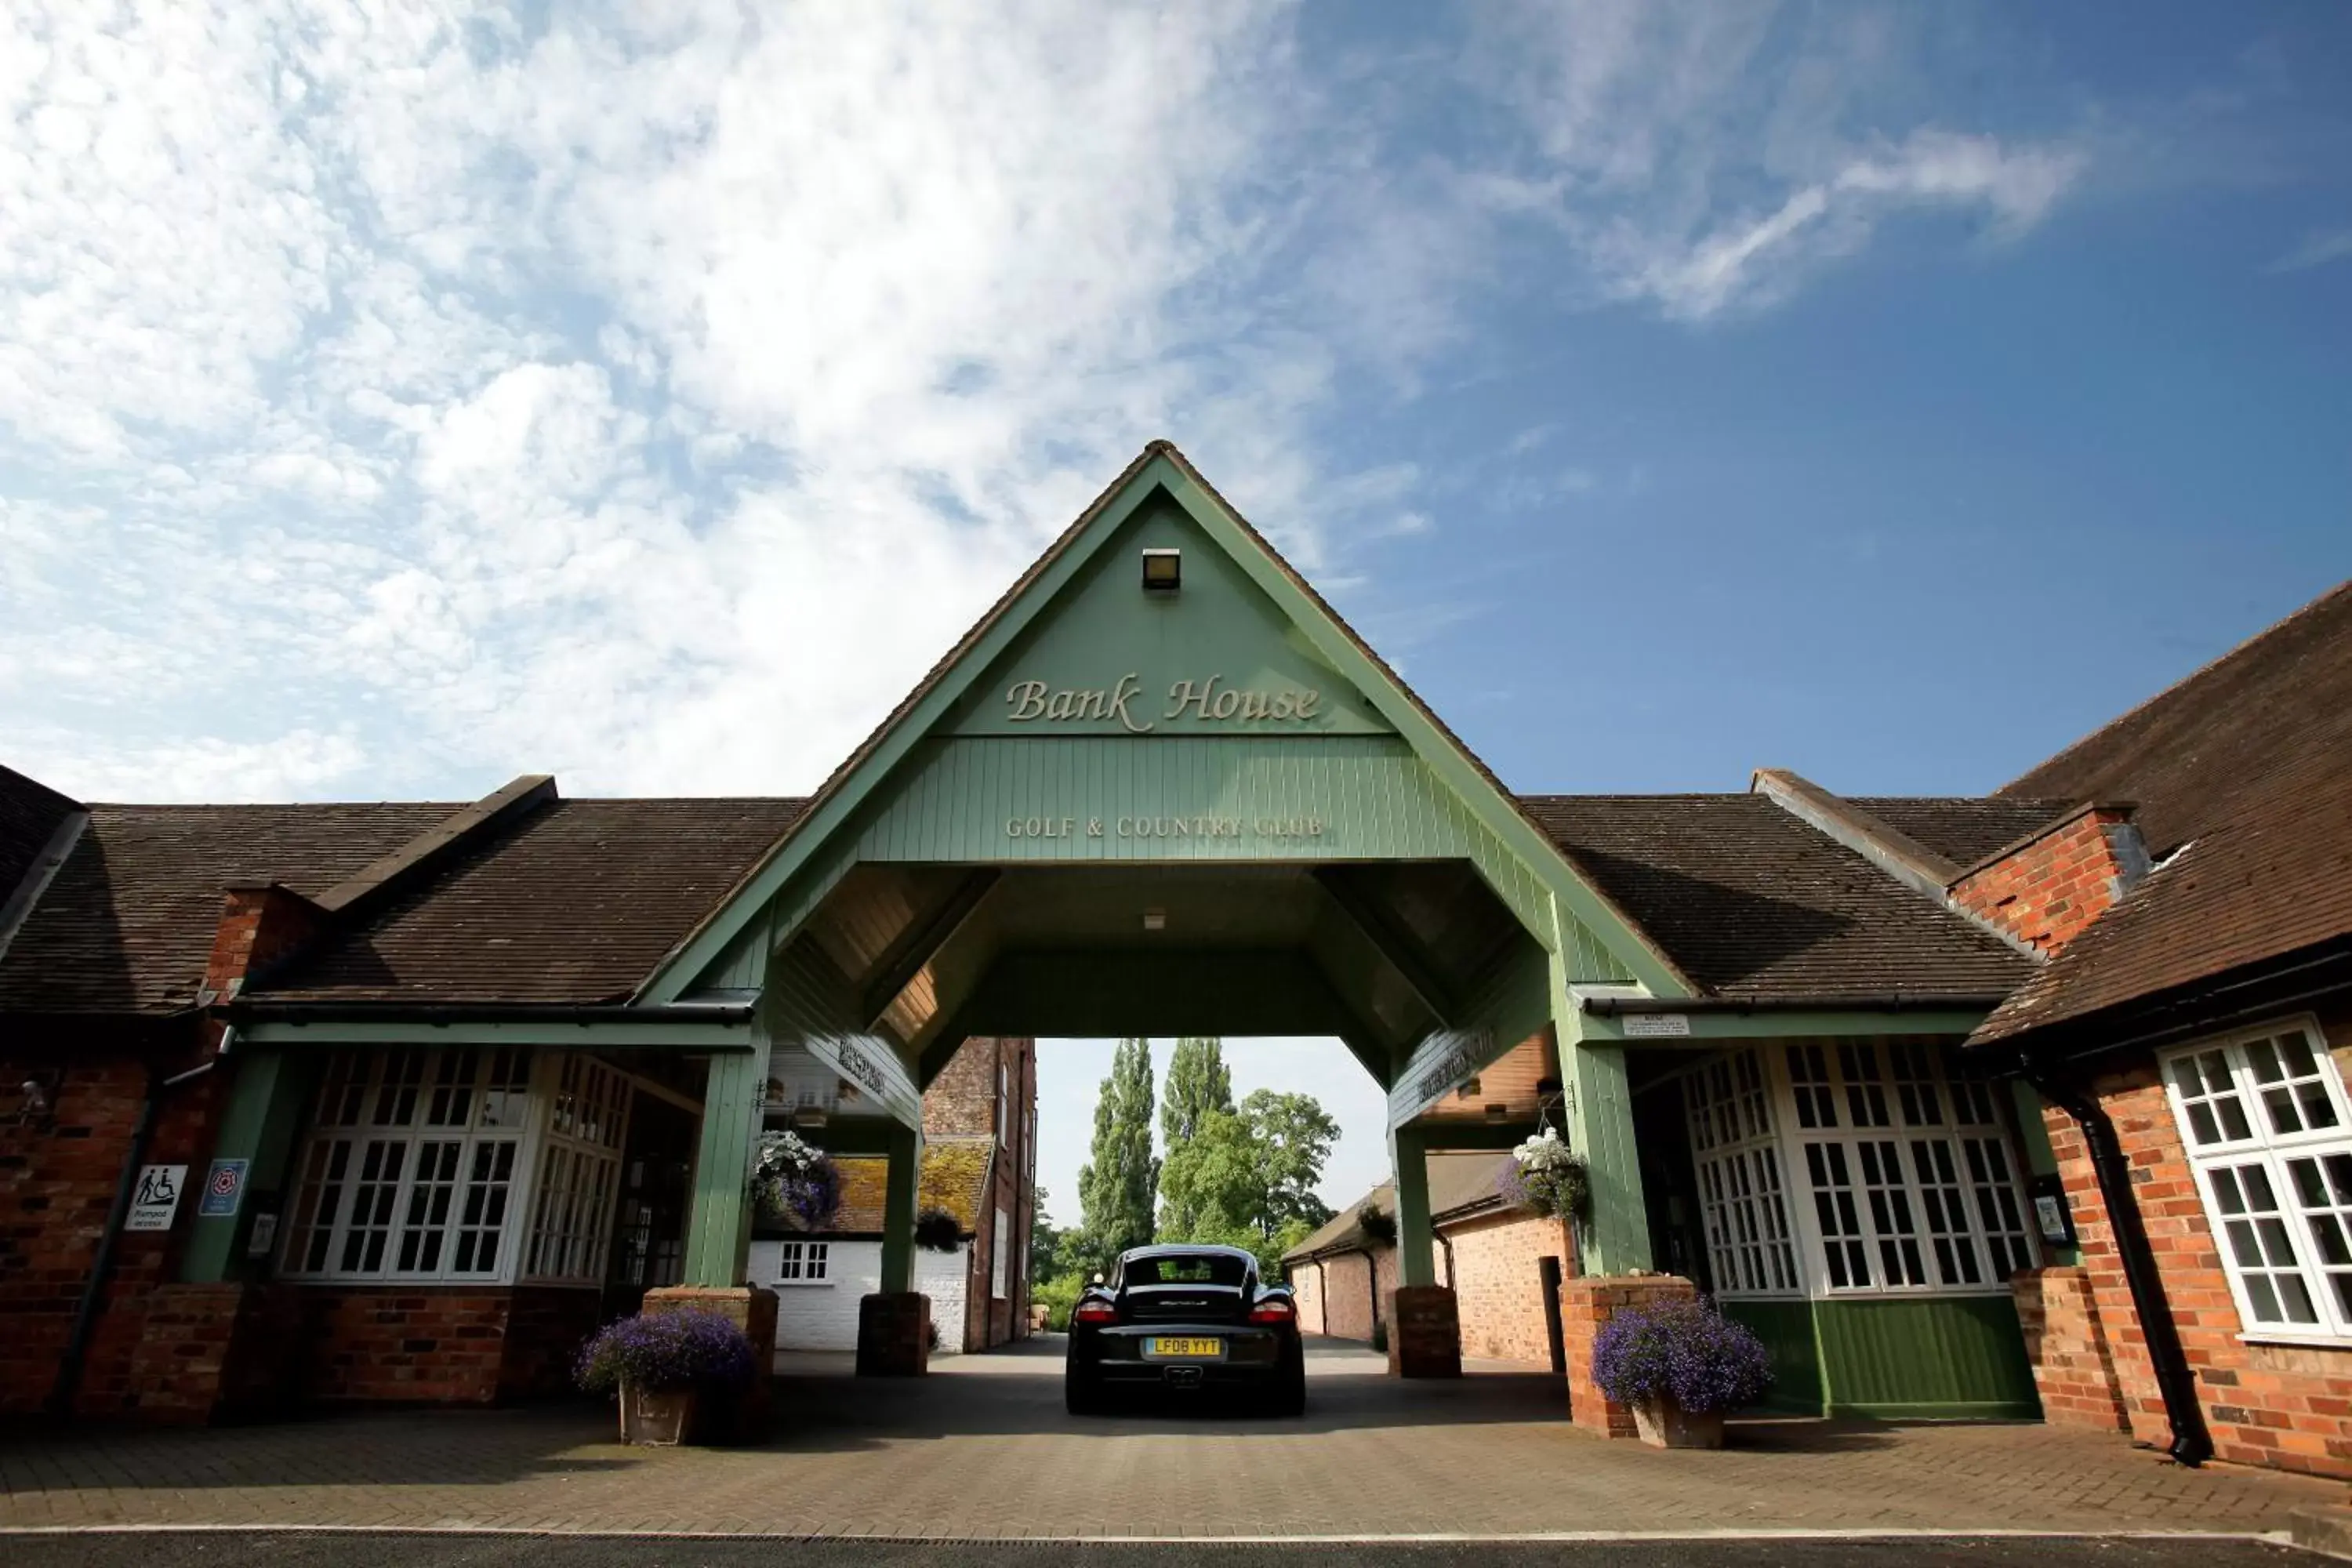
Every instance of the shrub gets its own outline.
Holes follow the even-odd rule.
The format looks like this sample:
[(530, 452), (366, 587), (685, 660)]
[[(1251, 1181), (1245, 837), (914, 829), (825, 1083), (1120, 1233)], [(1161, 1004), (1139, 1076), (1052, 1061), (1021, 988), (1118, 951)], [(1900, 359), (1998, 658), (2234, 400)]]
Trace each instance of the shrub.
[(574, 1367), (575, 1380), (585, 1392), (604, 1396), (616, 1392), (623, 1380), (656, 1391), (740, 1389), (751, 1382), (755, 1369), (754, 1349), (741, 1329), (729, 1319), (709, 1311), (688, 1310), (640, 1315), (609, 1323), (584, 1342)]
[(843, 1187), (838, 1169), (828, 1155), (802, 1140), (795, 1131), (784, 1131), (762, 1133), (752, 1175), (752, 1191), (758, 1205), (764, 1215), (803, 1230), (820, 1230), (830, 1225), (838, 1214)]
[(933, 1206), (921, 1210), (915, 1222), (914, 1239), (917, 1245), (926, 1249), (944, 1253), (953, 1253), (961, 1246), (962, 1237), (961, 1223), (953, 1214), (944, 1208)]
[(1358, 1211), (1358, 1225), (1366, 1236), (1376, 1242), (1393, 1245), (1397, 1238), (1397, 1225), (1394, 1216), (1373, 1204), (1368, 1203)]
[(1051, 1331), (1067, 1331), (1070, 1313), (1078, 1295), (1085, 1287), (1085, 1278), (1081, 1273), (1072, 1272), (1034, 1285), (1031, 1299), (1035, 1303), (1049, 1309), (1048, 1327)]
[(1723, 1411), (1754, 1403), (1773, 1383), (1769, 1356), (1758, 1337), (1746, 1327), (1723, 1317), (1709, 1302), (1677, 1301), (1629, 1309), (1613, 1316), (1598, 1332), (1592, 1353), (1593, 1380), (1612, 1401), (1629, 1405), (1667, 1398), (1692, 1415)]

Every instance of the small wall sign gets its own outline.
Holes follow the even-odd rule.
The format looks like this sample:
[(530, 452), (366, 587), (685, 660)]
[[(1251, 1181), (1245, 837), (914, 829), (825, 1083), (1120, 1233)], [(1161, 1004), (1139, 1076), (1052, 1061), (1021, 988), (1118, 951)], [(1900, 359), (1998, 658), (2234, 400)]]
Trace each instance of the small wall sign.
[(123, 1228), (127, 1231), (163, 1231), (171, 1229), (188, 1168), (185, 1164), (149, 1164), (142, 1167)]
[(2045, 1246), (2053, 1247), (2074, 1247), (2078, 1242), (2062, 1178), (2054, 1173), (2038, 1173), (2030, 1178), (2029, 1191), (2038, 1230)]
[(1622, 1035), (1629, 1038), (1655, 1037), (1687, 1037), (1692, 1033), (1687, 1015), (1676, 1013), (1626, 1013), (1622, 1016)]
[(215, 1159), (211, 1163), (198, 1210), (199, 1217), (233, 1217), (238, 1213), (250, 1162), (244, 1159)]

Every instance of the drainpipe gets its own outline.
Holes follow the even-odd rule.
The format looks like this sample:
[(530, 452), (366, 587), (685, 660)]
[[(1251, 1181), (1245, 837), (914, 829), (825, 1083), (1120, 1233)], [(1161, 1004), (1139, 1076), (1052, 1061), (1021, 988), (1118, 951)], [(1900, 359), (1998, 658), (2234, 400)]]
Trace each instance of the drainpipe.
[(1450, 1237), (1433, 1225), (1433, 1234), (1444, 1254), (1445, 1264), (1445, 1287), (1449, 1289), (1455, 1289), (1454, 1259)]
[(2193, 1374), (2186, 1359), (2130, 1179), (2129, 1168), (2110, 1118), (2093, 1094), (2057, 1088), (2042, 1071), (2029, 1065), (2024, 1075), (2043, 1098), (2066, 1111), (2080, 1126), (2173, 1436), (2166, 1451), (2176, 1461), (2194, 1468), (2212, 1457), (2213, 1449), (2197, 1396)]
[(1368, 1280), (1368, 1294), (1370, 1314), (1370, 1318), (1372, 1332), (1377, 1335), (1381, 1327), (1381, 1322), (1377, 1280), (1377, 1255), (1368, 1247), (1362, 1254), (1367, 1262)]
[(166, 1079), (150, 1069), (149, 1086), (133, 1129), (104, 1230), (101, 1234), (47, 1405), (49, 1415), (60, 1421), (70, 1419), (89, 1347), (102, 1309), (105, 1289), (112, 1273), (119, 1237), (133, 1196), (138, 1173), (144, 1163), (162, 1102), (171, 1089), (211, 1071), (215, 1061), (209, 1060), (200, 1066)]

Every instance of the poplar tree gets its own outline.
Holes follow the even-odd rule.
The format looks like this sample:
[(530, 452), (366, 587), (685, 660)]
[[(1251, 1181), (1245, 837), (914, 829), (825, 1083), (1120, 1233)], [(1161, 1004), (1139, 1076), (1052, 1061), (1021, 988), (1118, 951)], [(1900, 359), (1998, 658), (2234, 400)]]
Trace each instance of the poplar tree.
[(1160, 1114), (1162, 1154), (1170, 1154), (1197, 1134), (1209, 1111), (1231, 1112), (1234, 1110), (1230, 1072), (1223, 1058), (1221, 1038), (1184, 1037), (1176, 1040), (1166, 1079)]
[(1080, 1172), (1079, 1184), (1086, 1244), (1098, 1268), (1124, 1249), (1147, 1245), (1154, 1238), (1159, 1163), (1152, 1154), (1154, 1089), (1148, 1039), (1130, 1037), (1118, 1042), (1110, 1072), (1098, 1091), (1090, 1161)]

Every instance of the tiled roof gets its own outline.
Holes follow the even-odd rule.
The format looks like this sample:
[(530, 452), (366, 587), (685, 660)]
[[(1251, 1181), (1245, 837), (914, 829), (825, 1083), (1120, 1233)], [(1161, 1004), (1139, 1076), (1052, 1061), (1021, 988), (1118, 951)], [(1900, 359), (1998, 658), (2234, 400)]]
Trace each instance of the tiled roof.
[(192, 1005), (203, 978), (228, 886), (278, 882), (307, 896), (322, 891), (460, 807), (432, 803), (251, 805), (91, 805), (89, 826), (0, 962), (0, 1011), (164, 1013)]
[(2001, 793), (2136, 801), (2135, 822), (2158, 857), (2187, 849), (2145, 879), (2010, 997), (1973, 1037), (1980, 1043), (2016, 1036), (2352, 935), (2352, 584), (2346, 584), (2029, 773)]
[(879, 1156), (838, 1156), (835, 1162), (842, 1180), (842, 1201), (834, 1224), (828, 1227), (828, 1235), (875, 1236), (882, 1232), (886, 1215), (887, 1160)]
[(986, 1193), (995, 1140), (990, 1136), (934, 1137), (925, 1140), (918, 1200), (919, 1208), (940, 1208), (953, 1215), (965, 1233), (976, 1233)]
[(1950, 797), (1846, 797), (1850, 803), (1964, 869), (2049, 824), (2079, 802), (2073, 799), (2011, 798), (1999, 795)]
[(25, 879), (61, 823), (79, 807), (74, 801), (21, 773), (0, 765), (0, 904), (5, 904)]
[(1712, 795), (1522, 796), (1521, 805), (1580, 868), (1633, 917), (1708, 994), (1729, 1000), (1775, 1001), (1988, 996), (2003, 993), (2025, 977), (2029, 962), (1992, 935), (1895, 879), (1759, 794)]
[(263, 1001), (592, 1004), (623, 1000), (647, 976), (668, 948), (713, 908), (797, 817), (805, 803), (793, 799), (589, 799), (555, 800), (469, 849), (250, 994)]
[[(1441, 1226), (1451, 1216), (1483, 1207), (1499, 1195), (1498, 1183), (1513, 1163), (1508, 1152), (1438, 1152), (1427, 1156), (1428, 1197), (1433, 1223)], [(1362, 1230), (1359, 1217), (1368, 1205), (1395, 1216), (1393, 1184), (1383, 1182), (1285, 1254), (1286, 1259), (1299, 1259), (1324, 1253), (1389, 1244), (1371, 1242)]]

